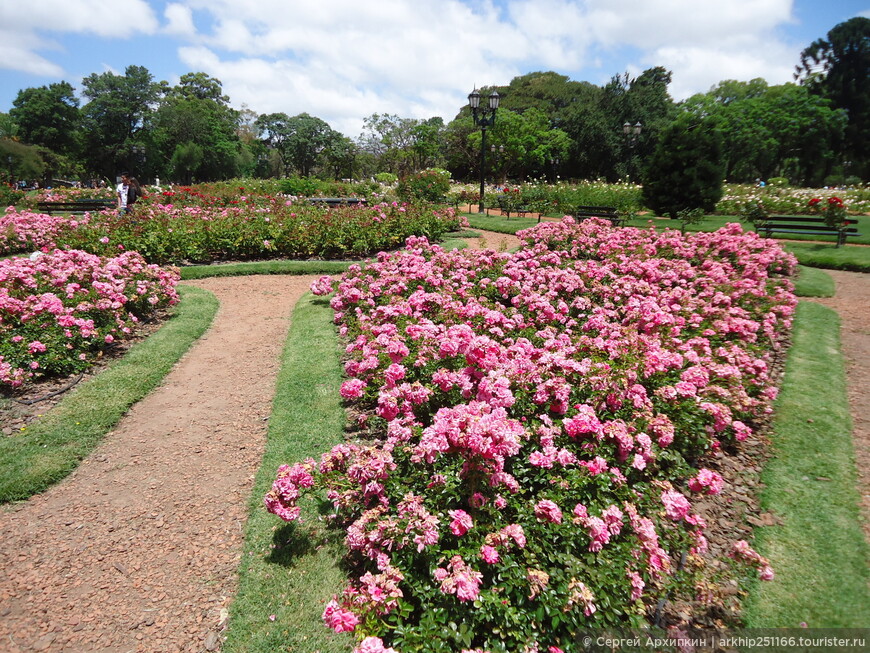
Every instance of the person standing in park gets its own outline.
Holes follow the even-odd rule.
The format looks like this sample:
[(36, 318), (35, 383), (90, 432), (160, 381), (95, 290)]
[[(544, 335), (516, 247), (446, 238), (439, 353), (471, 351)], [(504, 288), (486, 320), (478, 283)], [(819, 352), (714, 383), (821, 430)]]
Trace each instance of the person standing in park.
[(118, 200), (117, 207), (119, 212), (127, 212), (127, 208), (129, 185), (129, 173), (123, 172), (120, 176), (120, 182), (116, 188), (117, 202)]
[(132, 210), (135, 203), (142, 195), (142, 190), (141, 186), (136, 178), (128, 176), (127, 200), (125, 209), (126, 213), (130, 213)]

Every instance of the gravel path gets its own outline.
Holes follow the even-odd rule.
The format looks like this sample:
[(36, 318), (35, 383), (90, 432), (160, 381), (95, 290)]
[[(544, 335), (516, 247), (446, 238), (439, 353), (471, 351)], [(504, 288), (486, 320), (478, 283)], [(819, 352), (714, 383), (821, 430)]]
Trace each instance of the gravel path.
[(204, 280), (192, 284), (214, 292), (222, 305), (209, 332), (186, 354), (156, 391), (134, 406), (97, 449), (72, 475), (45, 493), (0, 512), (0, 646), (1, 652), (38, 651), (92, 653), (161, 652), (214, 650), (236, 580), (236, 570), (243, 543), (242, 533), (254, 474), (261, 459), (280, 355), (294, 304), (308, 288), (313, 277), (255, 276)]

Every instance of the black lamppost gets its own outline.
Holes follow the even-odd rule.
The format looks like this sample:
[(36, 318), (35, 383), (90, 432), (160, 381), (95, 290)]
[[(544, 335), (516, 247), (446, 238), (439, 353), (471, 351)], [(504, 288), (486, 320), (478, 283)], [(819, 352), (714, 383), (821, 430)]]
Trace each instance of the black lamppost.
[(484, 213), (484, 196), (485, 188), (484, 184), (485, 166), (486, 128), (494, 125), (496, 113), (500, 99), (498, 94), (495, 90), (489, 95), (488, 107), (480, 107), (480, 101), (481, 97), (479, 92), (475, 89), (468, 97), (471, 110), (475, 125), (480, 126), (482, 130), (482, 136), (480, 158), (480, 184), (479, 213)]
[(637, 143), (637, 137), (641, 134), (643, 125), (639, 121), (632, 126), (627, 120), (622, 126), (622, 130), (627, 142), (629, 149), (629, 153), (627, 159), (627, 174), (630, 180), (631, 161), (634, 149)]
[[(493, 157), (493, 162), (500, 162), (501, 158), (504, 154), (505, 149), (504, 145), (499, 145), (497, 148), (495, 144), (491, 145), (491, 150)], [(493, 164), (493, 183), (498, 184), (500, 179), (499, 171), (501, 167), (500, 165)]]
[(552, 167), (552, 183), (556, 184), (557, 176), (556, 172), (560, 164), (560, 160), (558, 157), (550, 158), (550, 162)]

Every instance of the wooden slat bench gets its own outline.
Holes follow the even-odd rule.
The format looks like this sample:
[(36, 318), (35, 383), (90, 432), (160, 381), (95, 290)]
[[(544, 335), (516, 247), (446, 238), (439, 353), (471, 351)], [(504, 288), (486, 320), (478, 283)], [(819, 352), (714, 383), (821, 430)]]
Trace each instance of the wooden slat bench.
[(626, 220), (624, 216), (620, 215), (616, 207), (606, 206), (580, 205), (576, 205), (567, 214), (579, 219), (594, 217), (605, 219), (611, 222), (613, 226), (619, 227), (623, 226)]
[(325, 205), (329, 207), (344, 206), (354, 205), (357, 206), (363, 206), (367, 205), (367, 200), (364, 198), (350, 197), (310, 197), (312, 198), (307, 198), (309, 203), (317, 205)]
[(55, 212), (69, 212), (73, 213), (96, 212), (116, 208), (117, 202), (113, 200), (99, 199), (80, 199), (82, 200), (64, 201), (43, 201), (37, 202), (37, 210), (44, 213), (51, 214)]
[(845, 227), (841, 229), (832, 228), (825, 223), (824, 216), (808, 216), (772, 215), (756, 224), (756, 231), (768, 239), (773, 233), (792, 234), (821, 235), (836, 236), (836, 247), (845, 244), (847, 237), (856, 237), (861, 235), (854, 226), (847, 226), (857, 224), (856, 220), (847, 218)]
[[(503, 195), (499, 195), (496, 199), (497, 207), (501, 213), (510, 218), (511, 211), (520, 216), (524, 216), (531, 212), (529, 208), (525, 206), (512, 207), (512, 205), (508, 198)], [(490, 208), (496, 208), (495, 206)]]

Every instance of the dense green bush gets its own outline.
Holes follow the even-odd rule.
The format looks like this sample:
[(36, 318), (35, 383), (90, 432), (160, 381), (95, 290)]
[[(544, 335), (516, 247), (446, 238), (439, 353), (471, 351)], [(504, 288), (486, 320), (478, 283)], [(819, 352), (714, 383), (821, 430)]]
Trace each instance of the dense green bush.
[(297, 196), (312, 196), (317, 195), (320, 191), (318, 180), (311, 178), (292, 177), (280, 180), (278, 185), (281, 193)]
[(450, 189), (450, 177), (447, 171), (435, 169), (430, 169), (411, 174), (400, 180), (397, 191), (400, 198), (405, 201), (443, 202)]
[(643, 194), (644, 203), (659, 215), (668, 215), (674, 219), (682, 211), (698, 208), (711, 213), (724, 193), (723, 183), (722, 148), (721, 136), (708, 121), (699, 121), (688, 115), (677, 120), (665, 130), (650, 159), (644, 175)]
[(380, 183), (388, 185), (395, 183), (398, 179), (397, 175), (393, 173), (387, 172), (382, 172), (375, 175), (375, 180)]

